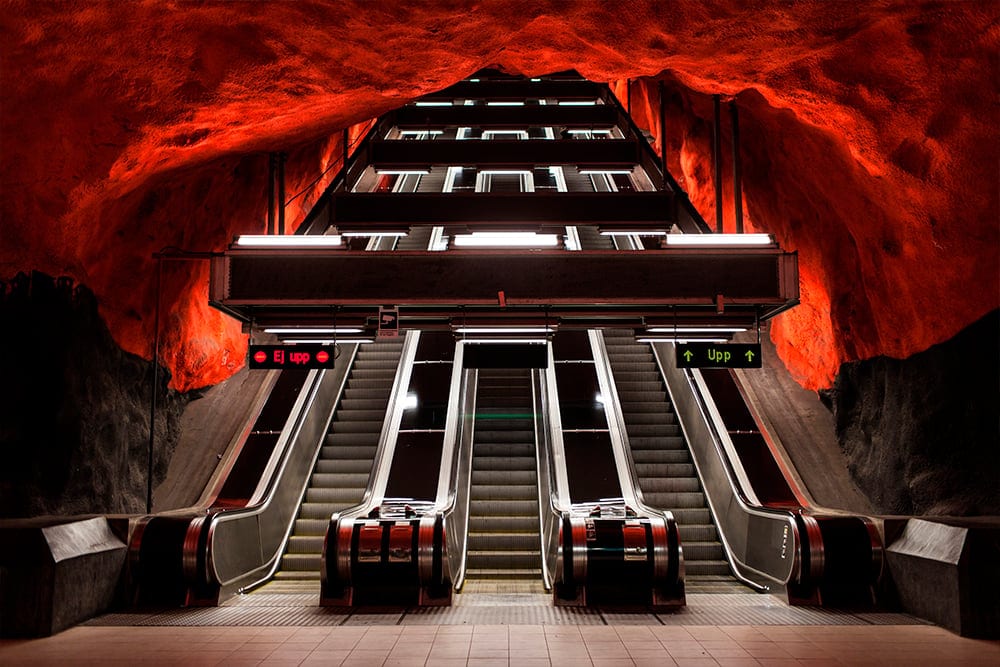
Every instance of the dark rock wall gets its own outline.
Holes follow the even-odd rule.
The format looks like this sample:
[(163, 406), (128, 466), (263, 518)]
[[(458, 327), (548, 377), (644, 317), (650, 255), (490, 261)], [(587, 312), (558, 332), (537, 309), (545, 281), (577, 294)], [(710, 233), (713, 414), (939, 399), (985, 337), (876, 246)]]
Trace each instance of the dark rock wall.
[(948, 341), (901, 361), (885, 357), (843, 364), (830, 397), (835, 414), (837, 434), (856, 481), (879, 513), (959, 516), (1000, 515), (1000, 344), (1000, 311), (995, 310)]
[[(141, 512), (145, 509), (152, 369), (149, 362), (119, 349), (98, 313), (98, 302), (91, 291), (66, 279), (57, 280), (37, 272), (30, 276), (21, 273), (0, 290), (0, 458), (0, 518), (61, 514)], [(176, 442), (176, 424), (187, 400), (166, 387), (170, 378), (162, 368), (157, 375), (160, 389), (155, 438), (154, 483), (162, 478)]]

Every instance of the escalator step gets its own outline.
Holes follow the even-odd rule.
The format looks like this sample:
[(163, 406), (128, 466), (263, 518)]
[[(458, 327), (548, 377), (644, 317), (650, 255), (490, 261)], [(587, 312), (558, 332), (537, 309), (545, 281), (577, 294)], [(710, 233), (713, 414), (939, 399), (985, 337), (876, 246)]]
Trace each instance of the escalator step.
[[(680, 427), (675, 424), (637, 424), (628, 426), (627, 431), (630, 437), (639, 437), (660, 435), (667, 434), (671, 436), (680, 436)], [(683, 441), (681, 438), (681, 443), (683, 447)]]
[(650, 478), (677, 477), (696, 477), (697, 473), (695, 467), (692, 463), (636, 463), (635, 468), (638, 477), (643, 480)]
[(538, 508), (536, 499), (528, 500), (511, 500), (491, 499), (489, 500), (472, 500), (470, 503), (470, 510), (471, 514), (477, 517), (494, 515), (497, 516), (537, 515)]
[(366, 459), (370, 460), (374, 457), (377, 446), (377, 438), (368, 438), (361, 434), (338, 434), (342, 437), (327, 436), (326, 444), (321, 450), (321, 456), (325, 459), (340, 459), (349, 460)]
[(707, 542), (691, 542), (682, 542), (684, 557), (686, 562), (695, 561), (725, 561), (725, 554), (721, 543), (717, 541)]
[(636, 426), (661, 425), (672, 425), (676, 424), (676, 417), (672, 412), (668, 412), (653, 409), (651, 405), (649, 410), (638, 411), (633, 408), (623, 411), (628, 430), (630, 431)]
[(296, 519), (294, 526), (294, 535), (324, 537), (329, 526), (329, 516), (325, 519), (306, 519), (302, 518)]
[(310, 553), (314, 554), (321, 553), (325, 535), (293, 535), (289, 540), (287, 553), (292, 554)]
[(363, 422), (367, 424), (377, 424), (380, 430), (384, 420), (385, 414), (384, 409), (371, 409), (367, 410), (349, 409), (338, 410), (332, 423), (335, 426), (340, 423)]
[(647, 503), (653, 506), (670, 510), (679, 509), (686, 509), (701, 508), (705, 507), (705, 501), (704, 494), (700, 492), (648, 492), (644, 491), (644, 497)]
[(718, 535), (714, 524), (682, 524), (678, 521), (678, 528), (681, 541), (685, 546), (689, 542), (718, 542)]
[(360, 473), (354, 473), (338, 472), (336, 473), (314, 473), (311, 478), (310, 485), (313, 489), (359, 488), (366, 488), (370, 474), (368, 472)]
[(320, 488), (311, 487), (307, 490), (306, 495), (305, 504), (315, 503), (334, 504), (348, 503), (360, 498), (364, 491), (364, 487), (359, 485), (358, 487)]
[(474, 444), (473, 452), (475, 457), (482, 456), (488, 457), (511, 456), (519, 457), (534, 456), (535, 452), (535, 448), (534, 444), (523, 441), (513, 441), (509, 442), (479, 442)]
[[(712, 521), (710, 510), (706, 507), (695, 507), (689, 508), (679, 507), (669, 508), (675, 518), (679, 526), (688, 525), (710, 525)], [(647, 500), (651, 505), (658, 506), (651, 502)]]
[(467, 567), (475, 569), (528, 569), (541, 566), (540, 552), (536, 551), (506, 550), (496, 551), (471, 551), (467, 552)]
[(366, 478), (370, 475), (372, 464), (371, 458), (367, 459), (360, 458), (358, 459), (325, 459), (318, 460), (313, 474), (363, 474)]
[(288, 572), (313, 571), (319, 574), (321, 563), (321, 556), (317, 554), (292, 553), (286, 553), (282, 558), (281, 565), (281, 569)]
[(651, 494), (672, 493), (685, 493), (689, 492), (700, 493), (701, 487), (697, 477), (669, 477), (665, 478), (643, 478), (642, 488), (644, 495), (648, 498)]
[(466, 568), (466, 578), (472, 580), (540, 580), (543, 575), (539, 566), (535, 568), (513, 569), (490, 569)]
[(473, 460), (472, 486), (489, 485), (512, 485), (536, 487), (537, 481), (537, 474), (533, 466), (527, 470), (511, 470), (479, 469), (476, 465), (480, 461)]
[[(524, 532), (537, 531), (539, 522), (537, 514), (531, 515), (511, 515), (505, 516), (497, 514), (493, 516), (477, 515), (471, 515), (469, 523), (469, 530), (477, 532)], [(532, 506), (537, 508), (537, 503)]]
[(535, 470), (536, 463), (532, 446), (531, 456), (475, 456), (472, 463), (475, 476), (476, 471), (520, 471)]
[(508, 549), (523, 551), (532, 551), (540, 554), (540, 539), (537, 531), (531, 532), (497, 532), (483, 533), (473, 532), (468, 534), (468, 549), (479, 551), (494, 551)]
[(321, 519), (328, 522), (332, 513), (346, 508), (358, 503), (363, 495), (363, 490), (354, 490), (354, 497), (350, 498), (345, 502), (333, 503), (322, 503), (306, 502), (301, 505), (299, 517), (302, 519), (310, 519), (314, 520)]
[(383, 414), (388, 403), (380, 397), (376, 398), (345, 398), (340, 401), (339, 411), (372, 410), (376, 410)]
[(685, 571), (687, 576), (712, 575), (731, 575), (731, 571), (728, 562), (724, 560), (704, 561), (689, 561), (685, 558)]
[(495, 500), (508, 501), (537, 500), (537, 489), (536, 485), (517, 484), (509, 484), (489, 485), (472, 483), (470, 497), (473, 502), (480, 501)]

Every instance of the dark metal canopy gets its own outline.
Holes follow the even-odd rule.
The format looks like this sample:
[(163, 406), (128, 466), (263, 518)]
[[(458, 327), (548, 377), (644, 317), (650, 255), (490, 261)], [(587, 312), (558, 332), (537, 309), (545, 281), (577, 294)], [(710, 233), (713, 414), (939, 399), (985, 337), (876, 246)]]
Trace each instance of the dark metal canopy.
[(212, 260), (210, 299), (212, 305), (246, 322), (271, 325), (329, 323), (335, 314), (366, 318), (383, 306), (399, 307), (403, 326), (447, 325), (469, 318), (558, 321), (560, 326), (590, 328), (642, 325), (646, 318), (715, 325), (766, 319), (798, 301), (797, 255), (774, 248), (760, 249), (675, 249), (635, 252), (605, 251), (528, 251), (358, 252), (331, 250), (230, 250)]

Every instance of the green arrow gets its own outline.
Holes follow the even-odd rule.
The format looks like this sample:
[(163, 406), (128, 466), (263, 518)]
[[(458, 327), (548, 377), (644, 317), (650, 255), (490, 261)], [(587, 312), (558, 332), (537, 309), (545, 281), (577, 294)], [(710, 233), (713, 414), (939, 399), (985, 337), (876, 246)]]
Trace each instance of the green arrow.
[(693, 354), (690, 350), (686, 350), (683, 354), (687, 362), (690, 362), (693, 355)]
[(746, 358), (747, 358), (748, 362), (752, 362), (754, 355), (753, 351), (749, 350), (747, 350), (745, 354)]

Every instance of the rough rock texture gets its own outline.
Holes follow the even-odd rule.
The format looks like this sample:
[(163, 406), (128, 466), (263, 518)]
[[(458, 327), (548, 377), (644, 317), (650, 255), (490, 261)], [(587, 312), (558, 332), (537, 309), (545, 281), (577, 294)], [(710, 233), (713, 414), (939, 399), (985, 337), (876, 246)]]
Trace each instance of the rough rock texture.
[[(0, 517), (7, 518), (53, 514), (138, 513), (146, 507), (151, 368), (149, 362), (119, 349), (98, 314), (96, 300), (89, 290), (38, 273), (18, 276), (0, 306), (0, 377), (6, 378), (0, 387)], [(169, 377), (162, 368), (159, 372), (160, 395), (155, 434), (154, 482), (162, 479), (176, 443), (176, 425), (187, 399), (167, 389)]]
[[(691, 0), (623, 3), (505, 0), (424, 2), (134, 2), (37, 3), (6, 2), (0, 25), (5, 84), (0, 133), (3, 139), (0, 276), (34, 268), (73, 277), (93, 288), (113, 335), (127, 351), (151, 355), (153, 252), (167, 246), (218, 251), (233, 233), (262, 230), (267, 150), (289, 151), (288, 191), (295, 194), (335, 162), (339, 154), (339, 130), (494, 64), (530, 75), (575, 68), (591, 79), (623, 83), (625, 78), (660, 76), (668, 82), (671, 107), (667, 141), (671, 164), (707, 218), (712, 216), (707, 142), (710, 94), (736, 95), (743, 112), (746, 204), (754, 227), (773, 232), (801, 257), (803, 303), (775, 324), (778, 352), (806, 387), (828, 387), (842, 362), (886, 355), (901, 358), (941, 342), (997, 306), (996, 106), (1000, 6), (987, 2), (744, 2)], [(233, 323), (205, 307), (205, 267), (187, 262), (166, 286), (163, 358), (180, 390), (218, 382), (241, 366), (245, 342)], [(639, 122), (655, 129), (656, 105), (649, 86), (638, 85), (633, 102)], [(292, 226), (325, 184), (327, 176), (288, 208)]]
[(997, 420), (997, 407), (1000, 403), (1000, 311), (993, 311), (951, 340), (902, 361), (882, 357), (843, 365), (831, 394), (838, 436), (855, 479), (871, 500), (877, 512), (893, 514), (976, 515), (1000, 515), (1000, 433)]

